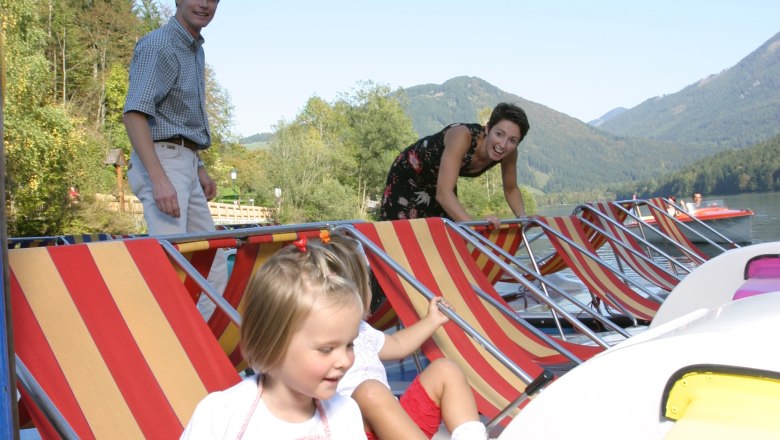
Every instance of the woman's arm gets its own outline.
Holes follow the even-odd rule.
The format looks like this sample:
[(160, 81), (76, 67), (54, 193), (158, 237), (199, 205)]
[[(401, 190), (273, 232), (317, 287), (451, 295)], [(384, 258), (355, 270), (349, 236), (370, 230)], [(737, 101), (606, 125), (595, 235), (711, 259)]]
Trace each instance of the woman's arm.
[(516, 166), (518, 153), (515, 149), (511, 154), (504, 159), (501, 164), (502, 172), (502, 181), (505, 198), (510, 208), (516, 217), (525, 217), (526, 213), (522, 195), (517, 183), (517, 173)]
[(429, 304), (428, 314), (422, 319), (413, 325), (391, 334), (386, 335), (384, 343), (379, 353), (380, 360), (400, 360), (410, 355), (422, 345), (426, 340), (430, 338), (437, 329), (444, 324), (449, 321), (448, 317), (442, 313), (438, 306), (440, 303), (447, 307), (449, 307), (442, 297), (435, 297)]
[(457, 184), (460, 169), (463, 159), (468, 151), (471, 141), (471, 134), (468, 128), (462, 125), (458, 125), (450, 128), (445, 134), (444, 141), (445, 148), (441, 160), (437, 181), (436, 196), (436, 200), (442, 207), (447, 214), (455, 221), (467, 221), (472, 219), (457, 198), (454, 190)]

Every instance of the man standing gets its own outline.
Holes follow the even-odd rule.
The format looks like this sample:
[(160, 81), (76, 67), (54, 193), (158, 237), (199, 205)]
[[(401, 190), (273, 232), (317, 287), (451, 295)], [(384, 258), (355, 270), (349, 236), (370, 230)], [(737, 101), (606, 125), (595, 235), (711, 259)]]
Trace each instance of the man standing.
[[(207, 201), (216, 196), (216, 186), (199, 157), (199, 151), (204, 150), (211, 145), (205, 98), (205, 61), (201, 29), (209, 24), (216, 12), (219, 0), (176, 0), (176, 14), (168, 23), (139, 40), (135, 48), (130, 67), (128, 93), (125, 104), (123, 119), (133, 150), (128, 171), (128, 181), (133, 191), (143, 204), (149, 235), (159, 235), (211, 231), (215, 229)], [(218, 251), (208, 279), (220, 294), (224, 289), (227, 276), (226, 258), (222, 252)], [(209, 316), (214, 306), (206, 299), (208, 310), (200, 309)]]

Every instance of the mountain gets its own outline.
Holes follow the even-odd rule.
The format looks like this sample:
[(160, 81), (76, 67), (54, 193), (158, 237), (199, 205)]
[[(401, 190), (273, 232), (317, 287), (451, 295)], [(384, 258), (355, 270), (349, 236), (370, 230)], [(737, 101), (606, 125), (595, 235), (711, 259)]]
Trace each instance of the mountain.
[(675, 170), (710, 153), (711, 149), (704, 145), (673, 143), (614, 135), (597, 129), (569, 116), (502, 90), (479, 78), (462, 76), (451, 79), (441, 84), (426, 84), (404, 89), (400, 102), (412, 120), (415, 129), (421, 136), (433, 133), (452, 122), (475, 122), (480, 111), (486, 108), (492, 109), (498, 102), (512, 102), (522, 107), (527, 113), (531, 127), (528, 135), (519, 147), (518, 175), (520, 183), (549, 192), (579, 191), (606, 186), (611, 183), (627, 182), (651, 178), (660, 172)]
[(598, 127), (615, 135), (644, 137), (664, 141), (706, 143), (713, 146), (713, 152), (731, 148), (748, 146), (770, 138), (780, 132), (780, 32), (734, 66), (718, 74), (712, 75), (688, 86), (676, 93), (650, 99), (606, 121)]
[(273, 138), (274, 134), (265, 132), (266, 133), (257, 133), (253, 135), (246, 137), (240, 138), (238, 142), (242, 145), (248, 150), (252, 150), (265, 147), (269, 141)]
[(602, 125), (609, 120), (619, 115), (628, 110), (627, 108), (622, 107), (618, 107), (611, 110), (599, 118), (588, 122), (588, 124), (594, 127), (598, 127)]
[(245, 137), (239, 139), (239, 143), (244, 145), (248, 144), (269, 142), (268, 141), (273, 137), (273, 133), (264, 133), (257, 133), (253, 135)]

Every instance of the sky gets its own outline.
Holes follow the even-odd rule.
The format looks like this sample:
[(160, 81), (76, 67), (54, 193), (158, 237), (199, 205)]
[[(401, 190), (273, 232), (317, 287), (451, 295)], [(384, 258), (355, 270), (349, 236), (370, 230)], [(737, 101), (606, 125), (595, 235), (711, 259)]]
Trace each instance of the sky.
[(370, 81), (395, 89), (430, 83), (439, 84), (461, 75), (479, 77), (498, 88), (588, 122), (617, 107), (632, 108), (647, 99), (676, 92), (701, 79), (728, 69), (780, 31), (780, 0), (469, 0), (350, 0), (222, 0), (211, 24), (203, 30), (207, 63), (214, 69), (219, 84), (229, 93), (234, 107), (234, 133), (243, 136), (272, 131), (276, 123), (293, 120), (313, 95), (331, 102), (360, 88), (361, 82)]

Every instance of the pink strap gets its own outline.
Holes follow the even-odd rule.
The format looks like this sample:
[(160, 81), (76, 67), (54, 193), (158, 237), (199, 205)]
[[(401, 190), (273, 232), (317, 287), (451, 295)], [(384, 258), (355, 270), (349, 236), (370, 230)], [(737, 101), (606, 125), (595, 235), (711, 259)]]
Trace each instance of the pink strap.
[[(258, 405), (262, 395), (263, 387), (263, 376), (259, 374), (258, 381), (258, 391), (251, 407), (237, 435), (236, 439), (241, 440)], [(316, 435), (312, 436), (306, 436), (297, 440), (327, 440), (331, 438), (331, 434), (329, 424), (324, 408), (318, 399), (313, 399), (315, 404), (316, 410), (319, 412), (321, 421), (325, 432), (324, 439), (323, 436)]]

